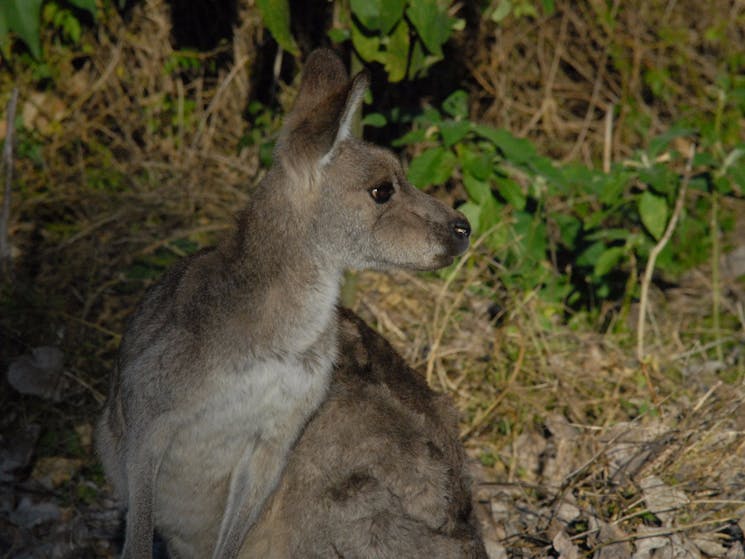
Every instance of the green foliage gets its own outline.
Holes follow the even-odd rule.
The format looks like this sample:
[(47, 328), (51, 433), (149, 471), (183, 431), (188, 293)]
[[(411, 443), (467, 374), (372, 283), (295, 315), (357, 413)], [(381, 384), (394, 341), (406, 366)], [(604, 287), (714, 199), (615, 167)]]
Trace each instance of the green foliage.
[(257, 0), (257, 7), (261, 14), (264, 23), (281, 48), (295, 55), (299, 55), (299, 50), (290, 30), (290, 12), (288, 0)]
[(17, 35), (28, 47), (35, 58), (41, 59), (40, 28), (40, 16), (42, 0), (8, 0), (0, 6), (0, 43), (5, 53), (9, 52), (9, 32)]
[[(648, 148), (623, 164), (615, 164), (608, 174), (579, 164), (558, 165), (539, 154), (530, 141), (516, 137), (507, 131), (467, 121), (467, 97), (459, 90), (446, 99), (441, 110), (429, 109), (414, 119), (414, 129), (397, 141), (395, 145), (422, 144), (424, 148), (411, 162), (407, 177), (419, 188), (447, 182), (451, 176), (460, 178), (468, 200), (458, 208), (470, 219), (476, 236), (484, 235), (484, 242), (500, 263), (500, 278), (507, 287), (522, 290), (537, 289), (546, 303), (580, 305), (622, 295), (633, 296), (636, 285), (625, 279), (638, 273), (633, 267), (642, 265), (667, 227), (680, 186), (684, 156), (671, 147), (671, 141), (691, 135), (691, 130), (675, 127), (650, 142)], [(691, 189), (701, 193), (695, 204), (689, 204), (671, 242), (658, 258), (657, 268), (672, 277), (709, 257), (708, 196), (713, 191), (725, 193), (739, 191), (745, 167), (745, 144), (741, 144), (720, 157), (713, 151), (703, 151), (695, 158), (696, 176), (690, 182)]]
[(545, 15), (552, 15), (555, 10), (554, 0), (541, 0), (539, 3), (532, 0), (498, 0), (495, 5), (487, 11), (491, 20), (498, 24), (510, 16), (517, 18), (524, 17), (538, 17), (538, 12), (537, 4), (539, 4)]
[(411, 79), (424, 75), (429, 67), (444, 57), (442, 47), (449, 39), (453, 31), (462, 29), (466, 22), (450, 15), (453, 0), (350, 0), (348, 11), (343, 3), (339, 25), (328, 32), (330, 38), (336, 42), (351, 40), (356, 53), (366, 62), (376, 62), (383, 65), (391, 82), (397, 82), (407, 78)]
[(43, 26), (50, 27), (61, 35), (64, 41), (74, 44), (79, 42), (82, 30), (80, 21), (75, 11), (88, 13), (94, 18), (98, 15), (95, 0), (23, 0), (6, 0), (0, 4), (0, 48), (6, 58), (10, 58), (11, 44), (11, 38), (16, 37), (24, 43), (36, 60), (42, 60), (41, 31)]

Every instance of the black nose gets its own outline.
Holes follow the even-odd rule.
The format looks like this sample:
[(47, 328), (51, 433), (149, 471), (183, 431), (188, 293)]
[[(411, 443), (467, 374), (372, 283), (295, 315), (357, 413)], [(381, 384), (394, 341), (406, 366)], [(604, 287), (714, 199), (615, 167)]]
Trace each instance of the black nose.
[(454, 235), (459, 239), (468, 239), (471, 233), (471, 228), (469, 222), (465, 219), (459, 218), (451, 223), (451, 228)]

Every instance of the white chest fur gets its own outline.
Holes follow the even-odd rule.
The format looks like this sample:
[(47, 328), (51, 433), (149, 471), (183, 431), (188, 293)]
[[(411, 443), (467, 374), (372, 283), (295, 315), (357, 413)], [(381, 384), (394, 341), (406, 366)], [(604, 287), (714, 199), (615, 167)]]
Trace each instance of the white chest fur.
[[(227, 499), (230, 481), (246, 450), (259, 441), (267, 441), (278, 447), (288, 447), (293, 444), (309, 417), (320, 405), (326, 393), (333, 363), (330, 357), (304, 362), (296, 359), (259, 361), (253, 364), (234, 363), (223, 370), (209, 374), (200, 404), (185, 422), (174, 438), (165, 454), (156, 484), (155, 507), (156, 524), (165, 537), (173, 542), (174, 550), (179, 549), (179, 556), (188, 557), (210, 556)], [(266, 466), (280, 470), (284, 467), (284, 455), (277, 463)]]

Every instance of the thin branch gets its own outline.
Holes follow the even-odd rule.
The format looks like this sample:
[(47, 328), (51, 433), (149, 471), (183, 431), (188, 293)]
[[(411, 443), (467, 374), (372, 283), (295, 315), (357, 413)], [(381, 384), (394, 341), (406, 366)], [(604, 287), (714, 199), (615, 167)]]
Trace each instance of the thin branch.
[(696, 144), (692, 143), (683, 178), (672, 216), (662, 237), (651, 251), (646, 265), (641, 287), (637, 334), (637, 359), (642, 363), (645, 357), (644, 338), (648, 300), (648, 293), (657, 257), (665, 247), (670, 239), (683, 209), (685, 196), (691, 175), (693, 162), (696, 150)]
[(611, 168), (612, 156), (613, 125), (613, 115), (615, 106), (611, 104), (606, 111), (604, 133), (603, 158), (603, 172), (607, 174), (610, 173)]
[(8, 233), (10, 214), (10, 202), (12, 181), (13, 161), (13, 138), (15, 117), (18, 94), (18, 89), (14, 88), (7, 106), (6, 115), (7, 121), (5, 143), (3, 151), (3, 164), (5, 168), (5, 185), (2, 209), (0, 213), (0, 270), (4, 276), (9, 276), (11, 265), (11, 253)]

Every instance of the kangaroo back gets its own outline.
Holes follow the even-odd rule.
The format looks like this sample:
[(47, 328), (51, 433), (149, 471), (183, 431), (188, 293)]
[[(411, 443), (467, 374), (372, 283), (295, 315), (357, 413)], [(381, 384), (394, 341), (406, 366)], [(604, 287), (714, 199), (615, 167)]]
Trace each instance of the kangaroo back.
[(433, 393), (420, 375), (410, 369), (390, 345), (349, 310), (341, 310), (340, 359), (335, 369), (328, 398), (308, 425), (290, 457), (280, 485), (242, 549), (241, 558), (268, 557), (275, 559), (314, 557), (437, 558), (487, 558), (472, 506), (464, 452), (458, 436), (455, 412), (447, 397)]

